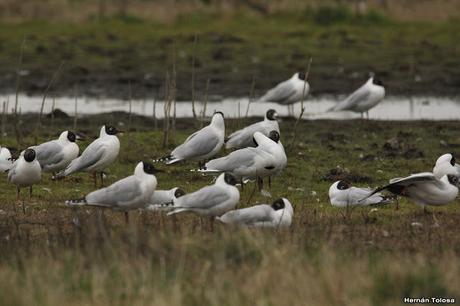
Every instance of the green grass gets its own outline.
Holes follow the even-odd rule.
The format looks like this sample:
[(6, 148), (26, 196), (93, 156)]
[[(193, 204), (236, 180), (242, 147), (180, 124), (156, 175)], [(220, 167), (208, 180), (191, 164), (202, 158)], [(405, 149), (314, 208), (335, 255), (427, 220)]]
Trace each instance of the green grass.
[[(127, 226), (121, 213), (106, 211), (99, 217), (96, 209), (84, 208), (73, 211), (62, 204), (67, 198), (80, 197), (94, 189), (89, 174), (76, 174), (61, 182), (52, 182), (47, 174), (35, 188), (32, 200), (25, 199), (28, 208), (25, 216), (16, 205), (14, 187), (0, 179), (0, 241), (0, 305), (82, 305), (142, 305), (146, 304), (167, 305), (255, 305), (307, 304), (318, 305), (400, 305), (403, 297), (439, 296), (460, 297), (460, 242), (458, 201), (443, 207), (430, 208), (433, 214), (424, 214), (421, 208), (402, 198), (399, 211), (390, 204), (371, 212), (369, 207), (355, 209), (348, 212), (330, 206), (327, 193), (331, 182), (322, 178), (339, 165), (355, 175), (349, 179), (367, 181), (356, 185), (375, 186), (383, 184), (390, 178), (431, 169), (437, 157), (446, 152), (456, 153), (460, 145), (458, 122), (372, 122), (350, 121), (302, 121), (298, 128), (297, 140), (288, 153), (288, 166), (281, 176), (276, 178), (270, 191), (274, 198), (269, 200), (256, 193), (248, 203), (254, 185), (250, 184), (242, 191), (239, 208), (285, 196), (292, 201), (295, 211), (293, 226), (288, 230), (252, 230), (220, 226), (210, 233), (207, 221), (192, 215), (179, 215), (174, 219), (160, 214), (131, 212), (131, 223)], [(118, 161), (109, 168), (108, 182), (112, 182), (131, 174), (137, 161), (162, 156), (175, 145), (161, 149), (161, 131), (153, 131), (153, 122), (149, 118), (134, 117), (131, 132), (120, 137), (121, 149)], [(159, 188), (181, 187), (189, 193), (210, 183), (213, 179), (187, 171), (196, 167), (195, 163), (184, 163), (172, 166), (159, 165), (166, 173), (158, 175)], [(78, 130), (88, 135), (89, 139), (79, 145), (83, 149), (97, 134), (102, 122), (127, 123), (128, 115), (119, 113), (80, 118)], [(183, 141), (195, 128), (191, 120), (180, 120), (177, 124), (176, 143)], [(286, 147), (290, 144), (293, 121), (286, 119), (281, 122), (282, 140)], [(35, 116), (23, 117), (21, 129), (29, 136), (34, 128)], [(227, 120), (227, 133), (256, 119), (247, 120)], [(393, 151), (384, 149), (385, 141), (398, 137), (400, 148)], [(53, 134), (72, 125), (70, 120), (56, 120)], [(0, 144), (19, 149), (10, 133)], [(72, 220), (78, 214), (82, 227), (73, 226)], [(33, 144), (33, 137), (27, 136), (23, 140), (26, 145)], [(48, 135), (41, 134), (40, 140), (50, 139)], [(422, 227), (412, 226), (413, 221), (421, 223)], [(50, 122), (45, 118), (44, 126), (50, 128)], [(419, 157), (407, 158), (409, 153)]]

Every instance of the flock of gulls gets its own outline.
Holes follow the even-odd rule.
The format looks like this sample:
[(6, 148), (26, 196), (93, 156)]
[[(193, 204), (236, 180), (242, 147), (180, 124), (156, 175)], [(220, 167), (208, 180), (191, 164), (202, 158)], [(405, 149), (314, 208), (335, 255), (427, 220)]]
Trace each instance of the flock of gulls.
[[(290, 227), (294, 214), (293, 206), (287, 198), (279, 198), (271, 203), (236, 209), (240, 196), (238, 185), (241, 189), (250, 182), (255, 182), (254, 190), (258, 189), (264, 196), (271, 197), (270, 193), (264, 189), (264, 181), (282, 173), (287, 164), (287, 156), (281, 142), (277, 111), (270, 109), (265, 112), (264, 120), (248, 126), (225, 137), (225, 121), (223, 112), (214, 112), (209, 125), (195, 132), (166, 156), (147, 162), (141, 161), (135, 166), (133, 174), (118, 181), (107, 187), (103, 187), (104, 170), (116, 161), (121, 146), (117, 136), (121, 131), (110, 125), (101, 126), (99, 136), (80, 155), (76, 135), (70, 131), (63, 131), (58, 139), (27, 148), (14, 161), (7, 147), (0, 147), (0, 172), (7, 172), (7, 181), (16, 186), (18, 203), (21, 202), (25, 214), (25, 204), (20, 198), (20, 190), (27, 187), (32, 195), (32, 186), (41, 182), (42, 172), (52, 173), (52, 178), (57, 180), (79, 172), (93, 173), (94, 184), (98, 187), (97, 180), (100, 176), (100, 188), (80, 198), (66, 201), (69, 207), (92, 206), (108, 208), (125, 213), (126, 223), (129, 219), (128, 211), (135, 210), (160, 211), (170, 215), (189, 212), (228, 224), (257, 227)], [(458, 195), (460, 168), (452, 154), (444, 154), (437, 160), (432, 172), (424, 172), (390, 180), (389, 184), (375, 189), (354, 187), (344, 181), (337, 181), (330, 186), (329, 195), (331, 205), (339, 207), (363, 206), (386, 203), (398, 196), (408, 197), (419, 205), (443, 205), (454, 201)], [(163, 162), (168, 165), (188, 161), (198, 161), (198, 168), (194, 172), (215, 177), (214, 183), (188, 194), (178, 187), (168, 190), (157, 190), (158, 181), (154, 174), (162, 171), (154, 167), (154, 163)], [(381, 82), (372, 75), (365, 84), (329, 111), (349, 110), (364, 113), (384, 99), (385, 90)], [(264, 95), (260, 100), (290, 105), (301, 100), (308, 94), (309, 86), (304, 74), (296, 73), (292, 78), (279, 84)], [(214, 158), (224, 147), (231, 152), (224, 157)]]

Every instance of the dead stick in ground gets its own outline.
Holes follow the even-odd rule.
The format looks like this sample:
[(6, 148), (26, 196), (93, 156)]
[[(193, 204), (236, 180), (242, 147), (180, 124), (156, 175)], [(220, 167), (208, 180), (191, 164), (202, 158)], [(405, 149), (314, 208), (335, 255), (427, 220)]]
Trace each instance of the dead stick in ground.
[(254, 97), (255, 83), (255, 76), (253, 76), (250, 90), (249, 94), (248, 103), (245, 116), (247, 119), (249, 112), (250, 105), (252, 102)]
[(73, 130), (75, 133), (77, 129), (78, 117), (78, 90), (77, 85), (75, 85), (74, 90), (74, 98), (75, 96), (74, 105), (74, 119), (73, 126)]
[(192, 111), (193, 117), (196, 122), (197, 119), (195, 105), (195, 63), (196, 53), (195, 55), (196, 50), (197, 38), (197, 34), (195, 34), (194, 37), (194, 42), (192, 52), (193, 53), (192, 58), (192, 72), (191, 85)]
[(13, 126), (16, 138), (17, 143), (19, 147), (22, 147), (22, 138), (19, 125), (19, 121), (18, 110), (19, 100), (18, 95), (19, 97), (20, 84), (21, 70), (23, 58), (24, 49), (26, 41), (24, 37), (21, 45), (19, 58), (17, 71), (16, 72), (16, 82), (15, 103), (13, 121)]
[(305, 109), (304, 104), (305, 94), (307, 82), (309, 76), (312, 60), (312, 58), (310, 58), (310, 59), (307, 66), (305, 76), (305, 81), (302, 94), (301, 105), (301, 111), (299, 117), (298, 117), (294, 126), (292, 139), (290, 145), (289, 144), (289, 148), (290, 150), (293, 146), (295, 142), (296, 136), (296, 131), (299, 123), (304, 113)]
[(201, 128), (203, 127), (204, 123), (204, 119), (206, 115), (208, 99), (208, 93), (210, 81), (210, 79), (207, 79), (205, 91), (204, 100), (204, 104), (202, 112), (201, 124)]

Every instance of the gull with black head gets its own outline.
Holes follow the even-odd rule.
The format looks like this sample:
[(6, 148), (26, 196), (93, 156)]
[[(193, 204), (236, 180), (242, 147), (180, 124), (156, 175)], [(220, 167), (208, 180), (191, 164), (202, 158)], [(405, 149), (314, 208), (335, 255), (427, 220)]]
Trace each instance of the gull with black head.
[(378, 78), (371, 74), (371, 76), (366, 83), (359, 88), (350, 95), (347, 98), (328, 110), (329, 111), (350, 111), (357, 112), (361, 113), (361, 118), (363, 118), (363, 113), (367, 113), (367, 117), (369, 120), (369, 115), (368, 111), (374, 107), (382, 101), (385, 96), (385, 89), (382, 81)]
[(30, 147), (32, 149), (34, 149), (37, 155), (37, 159), (41, 167), (43, 172), (54, 173), (58, 172), (66, 168), (71, 162), (73, 160), (78, 157), (79, 152), (79, 148), (76, 142), (76, 136), (73, 132), (69, 131), (65, 131), (60, 134), (58, 139), (46, 142), (39, 145)]
[(270, 109), (266, 112), (264, 120), (253, 124), (246, 127), (231, 134), (225, 141), (226, 149), (237, 149), (249, 147), (254, 147), (253, 136), (255, 132), (260, 132), (266, 136), (269, 136), (270, 131), (274, 130), (279, 133), (278, 114), (274, 109)]
[(282, 228), (291, 226), (294, 213), (293, 207), (287, 198), (279, 198), (270, 205), (266, 204), (261, 204), (250, 207), (229, 211), (216, 219), (223, 223), (228, 224), (252, 227)]
[(73, 160), (64, 170), (57, 174), (57, 178), (68, 176), (76, 172), (89, 172), (93, 174), (95, 186), (97, 185), (96, 174), (100, 171), (101, 182), (101, 186), (103, 186), (103, 170), (113, 163), (118, 156), (120, 148), (120, 143), (117, 134), (123, 132), (114, 127), (109, 125), (105, 125), (101, 128), (99, 137), (95, 140), (82, 152), (81, 156)]
[[(26, 149), (13, 164), (8, 171), (7, 181), (16, 185), (17, 191), (17, 202), (20, 202), (20, 189), (24, 187), (29, 187), (29, 197), (31, 197), (32, 191), (32, 186), (37, 183), (41, 180), (41, 168), (39, 163), (36, 157), (36, 152), (32, 149)], [(25, 207), (24, 202), (22, 202), (23, 211), (25, 214)]]
[(404, 178), (397, 178), (390, 180), (389, 184), (376, 189), (360, 201), (363, 201), (382, 191), (386, 190), (394, 194), (394, 195), (408, 197), (417, 204), (423, 207), (426, 212), (426, 205), (437, 206), (445, 205), (455, 200), (458, 194), (458, 190), (459, 180), (457, 176), (449, 174), (439, 179), (431, 172), (426, 172), (422, 173), (414, 174)]
[(225, 130), (224, 116), (222, 112), (215, 112), (212, 117), (211, 123), (207, 126), (189, 136), (182, 144), (177, 147), (168, 155), (154, 161), (165, 161), (166, 164), (172, 164), (184, 160), (189, 160), (202, 161), (211, 158), (218, 153), (224, 144)]
[[(305, 99), (309, 95), (310, 86), (306, 79), (306, 72), (297, 72), (289, 79), (282, 82), (278, 84), (273, 88), (267, 91), (258, 101), (261, 102), (272, 102), (284, 105), (292, 106), (293, 103), (299, 102)], [(292, 111), (289, 107), (289, 114), (292, 115)]]
[(231, 173), (223, 173), (216, 178), (216, 182), (212, 185), (204, 187), (192, 193), (189, 193), (174, 200), (172, 204), (172, 211), (167, 214), (170, 215), (185, 212), (191, 212), (202, 216), (211, 217), (211, 229), (213, 226), (214, 217), (223, 215), (226, 212), (235, 208), (240, 198), (240, 194), (238, 189), (235, 186), (237, 182), (236, 178)]
[(66, 204), (70, 206), (93, 206), (114, 209), (112, 210), (125, 212), (125, 220), (128, 224), (129, 218), (128, 211), (135, 209), (144, 208), (149, 201), (155, 190), (157, 185), (157, 180), (154, 173), (163, 172), (157, 169), (152, 165), (146, 162), (139, 162), (135, 168), (134, 174), (118, 181), (107, 187), (92, 192), (80, 199), (66, 201)]
[(369, 188), (362, 188), (351, 186), (351, 184), (345, 181), (341, 180), (342, 181), (337, 181), (332, 184), (329, 189), (329, 194), (330, 202), (332, 206), (340, 207), (363, 206), (382, 204), (385, 204), (389, 202), (388, 198), (379, 193), (374, 194), (368, 198), (361, 200), (371, 194), (373, 190)]

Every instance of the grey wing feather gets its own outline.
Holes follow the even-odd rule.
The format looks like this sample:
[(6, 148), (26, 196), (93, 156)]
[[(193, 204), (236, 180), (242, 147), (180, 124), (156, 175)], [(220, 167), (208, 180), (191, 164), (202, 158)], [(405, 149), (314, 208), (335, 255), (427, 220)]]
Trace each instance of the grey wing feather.
[(88, 146), (83, 152), (81, 156), (70, 163), (65, 170), (67, 174), (85, 169), (97, 163), (105, 153), (105, 146), (95, 141)]
[(282, 102), (288, 99), (293, 95), (297, 92), (296, 91), (294, 87), (289, 81), (285, 81), (285, 82), (279, 84), (274, 88), (269, 90), (265, 95), (260, 98), (260, 101), (277, 102)]
[(250, 167), (254, 165), (255, 151), (254, 153), (255, 148), (247, 148), (245, 149), (237, 150), (224, 157), (223, 157), (209, 161), (206, 165), (206, 168), (212, 170), (231, 171), (238, 167)]
[(363, 84), (363, 86), (354, 92), (348, 97), (347, 98), (330, 109), (330, 111), (334, 111), (351, 110), (361, 101), (362, 101), (368, 98), (370, 94), (370, 91), (366, 89)]
[(210, 128), (205, 128), (192, 135), (182, 144), (175, 149), (173, 151), (171, 155), (176, 156), (182, 158), (189, 158), (203, 155), (207, 154), (213, 150), (219, 142), (219, 138), (217, 134)]
[(269, 205), (265, 204), (255, 206), (227, 212), (227, 213), (220, 218), (223, 222), (227, 223), (248, 224), (263, 222), (270, 222), (271, 220), (270, 216), (273, 209)]
[(93, 192), (87, 195), (86, 199), (89, 204), (105, 206), (121, 206), (125, 203), (127, 203), (136, 199), (142, 197), (142, 191), (139, 184), (139, 180), (134, 176), (131, 176), (118, 181), (111, 185), (107, 187)]
[(187, 194), (183, 196), (176, 200), (174, 204), (174, 208), (200, 209), (207, 209), (222, 203), (230, 199), (230, 197), (227, 193), (223, 192), (222, 188), (214, 185), (212, 186), (207, 186), (193, 193)]
[(410, 185), (414, 183), (428, 182), (432, 182), (436, 184), (443, 184), (432, 174), (434, 173), (427, 172), (423, 172), (425, 173), (420, 173), (416, 174), (403, 178), (397, 179), (393, 179), (390, 183), (390, 184), (380, 187), (376, 189), (366, 197), (361, 200), (362, 201), (372, 196), (377, 193), (395, 186), (406, 186)]
[(37, 155), (37, 159), (42, 167), (45, 165), (52, 165), (57, 164), (61, 162), (63, 158), (62, 147), (61, 145), (55, 142), (50, 142), (43, 144), (33, 147), (32, 148), (36, 151)]

